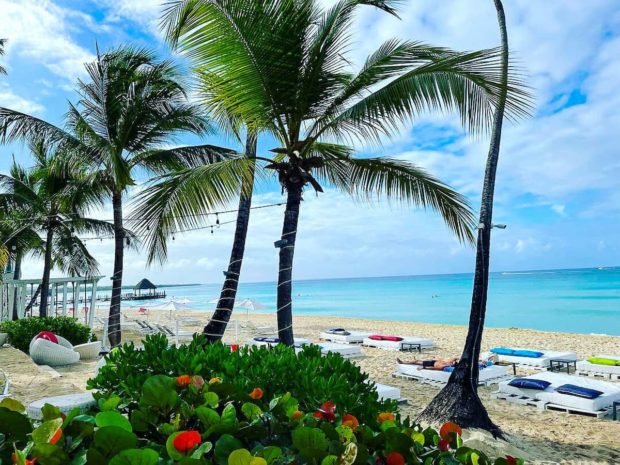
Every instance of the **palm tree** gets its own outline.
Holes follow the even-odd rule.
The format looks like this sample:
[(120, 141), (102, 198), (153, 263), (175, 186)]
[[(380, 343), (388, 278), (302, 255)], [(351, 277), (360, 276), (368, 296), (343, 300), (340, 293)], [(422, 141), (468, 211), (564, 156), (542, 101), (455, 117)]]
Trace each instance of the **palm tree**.
[(24, 239), (32, 235), (33, 228), (42, 232), (45, 237), (43, 248), (44, 263), (39, 312), (39, 316), (47, 316), (48, 311), (49, 283), (51, 269), (57, 267), (66, 272), (79, 275), (92, 275), (98, 272), (97, 262), (88, 251), (82, 241), (74, 234), (111, 234), (114, 230), (110, 223), (96, 219), (85, 217), (87, 210), (101, 203), (101, 197), (89, 182), (84, 182), (86, 178), (84, 171), (75, 171), (75, 165), (69, 165), (58, 152), (50, 152), (44, 141), (40, 140), (31, 145), (31, 150), (35, 159), (35, 166), (29, 172), (13, 162), (10, 175), (0, 175), (0, 185), (4, 188), (4, 192), (0, 198), (3, 205), (9, 205), (12, 211), (19, 210), (24, 218), (21, 225), (9, 235), (11, 240)]
[(185, 84), (180, 69), (168, 61), (159, 61), (149, 50), (121, 47), (102, 54), (98, 52), (96, 61), (86, 66), (89, 82), (79, 81), (78, 88), (80, 99), (77, 106), (70, 105), (65, 130), (28, 115), (7, 109), (0, 109), (0, 133), (5, 141), (28, 139), (42, 133), (78, 160), (86, 158), (91, 166), (91, 177), (93, 184), (103, 186), (105, 194), (112, 200), (115, 249), (109, 324), (109, 338), (112, 346), (118, 345), (121, 339), (120, 314), (124, 245), (130, 242), (123, 225), (123, 197), (135, 182), (134, 177), (141, 173), (164, 173), (171, 169), (194, 166), (220, 159), (223, 155), (219, 148), (207, 145), (171, 148), (167, 146), (182, 132), (202, 135), (209, 132), (210, 128), (202, 110), (198, 106), (188, 103)]
[[(166, 14), (167, 33), (194, 61), (209, 89), (209, 105), (213, 114), (222, 118), (231, 114), (245, 121), (251, 121), (273, 135), (282, 146), (273, 150), (274, 158), (256, 157), (276, 173), (287, 199), (280, 244), (277, 298), (279, 335), (282, 342), (292, 345), (292, 269), (300, 206), (304, 191), (308, 186), (320, 193), (324, 182), (364, 200), (383, 195), (405, 203), (435, 208), (460, 240), (474, 240), (471, 230), (473, 216), (464, 198), (422, 170), (409, 163), (389, 158), (355, 158), (347, 143), (353, 140), (377, 142), (396, 133), (402, 121), (431, 110), (458, 111), (465, 127), (480, 132), (488, 129), (501, 87), (498, 49), (462, 53), (417, 42), (389, 40), (370, 55), (359, 73), (351, 73), (347, 52), (350, 48), (350, 30), (356, 10), (362, 5), (370, 5), (395, 15), (392, 0), (341, 0), (328, 10), (321, 10), (316, 0), (257, 2), (253, 0), (196, 0), (171, 2)], [(517, 87), (511, 87), (507, 108), (517, 116), (523, 112), (523, 92)]]
[[(5, 54), (5, 50), (4, 50), (6, 42), (6, 39), (0, 39), (0, 56), (2, 56)], [(0, 64), (0, 74), (5, 74), (6, 76), (6, 69), (2, 66)]]
[(494, 192), (500, 148), (502, 128), (509, 89), (509, 50), (505, 14), (501, 0), (493, 0), (496, 8), (501, 37), (501, 89), (494, 118), (489, 151), (487, 158), (478, 227), (476, 254), (476, 263), (468, 332), (462, 355), (445, 388), (438, 394), (421, 414), (420, 419), (438, 423), (451, 420), (463, 427), (484, 429), (493, 433), (494, 437), (501, 436), (501, 430), (491, 420), (478, 395), (477, 389), (479, 376), (479, 360), (485, 319), (488, 287), (491, 231), (493, 227), (492, 218)]

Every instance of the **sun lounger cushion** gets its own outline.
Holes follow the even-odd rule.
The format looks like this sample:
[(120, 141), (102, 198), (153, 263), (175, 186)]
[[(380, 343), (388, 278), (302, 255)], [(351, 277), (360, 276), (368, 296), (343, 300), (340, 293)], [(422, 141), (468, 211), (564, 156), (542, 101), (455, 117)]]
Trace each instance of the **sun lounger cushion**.
[(37, 339), (44, 339), (57, 344), (58, 340), (57, 336), (53, 333), (49, 331), (41, 331), (34, 337)]
[(349, 333), (343, 328), (332, 328), (330, 329), (329, 329), (325, 332), (332, 334), (345, 334), (347, 335), (351, 333)]
[(536, 358), (540, 358), (545, 354), (542, 352), (524, 349), (513, 349), (500, 347), (498, 348), (494, 348), (489, 351), (499, 355), (504, 355), (521, 357)]
[(529, 378), (516, 378), (507, 383), (511, 386), (519, 388), (539, 390), (544, 390), (551, 384), (549, 381)]
[(591, 399), (595, 399), (603, 395), (603, 392), (601, 391), (571, 384), (564, 384), (556, 389), (556, 391), (562, 394), (571, 395), (584, 398)]
[(364, 339), (370, 335), (370, 333), (357, 331), (331, 332), (331, 330), (327, 330), (320, 333), (319, 337), (324, 340), (341, 343), (362, 343)]
[(403, 338), (402, 337), (394, 336), (372, 335), (368, 337), (370, 338), (369, 339), (380, 341), (387, 341), (398, 342), (403, 340)]
[(254, 340), (258, 342), (273, 343), (279, 343), (280, 341), (280, 339), (276, 337), (255, 337)]
[(596, 365), (615, 366), (620, 366), (620, 359), (616, 359), (603, 357), (592, 357), (586, 360), (591, 363)]

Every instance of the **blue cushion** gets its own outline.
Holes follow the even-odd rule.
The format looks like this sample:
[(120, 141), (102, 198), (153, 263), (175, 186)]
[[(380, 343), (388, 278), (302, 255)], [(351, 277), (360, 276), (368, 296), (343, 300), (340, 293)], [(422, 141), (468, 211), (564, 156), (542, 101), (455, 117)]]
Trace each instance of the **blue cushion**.
[(590, 399), (594, 399), (599, 397), (604, 394), (602, 391), (574, 385), (570, 384), (564, 384), (556, 389), (555, 391), (563, 394), (575, 396)]
[(500, 355), (513, 355), (515, 351), (512, 349), (501, 347), (496, 347), (498, 348), (493, 348), (489, 351), (491, 352)]
[(445, 372), (450, 372), (454, 371), (455, 367), (445, 367), (441, 370)]
[(512, 380), (507, 384), (510, 386), (521, 388), (539, 390), (545, 390), (551, 383), (547, 381), (543, 380), (528, 378), (516, 378)]
[(528, 350), (514, 350), (513, 355), (514, 356), (532, 358), (539, 358), (543, 356), (544, 354), (545, 353), (536, 351)]

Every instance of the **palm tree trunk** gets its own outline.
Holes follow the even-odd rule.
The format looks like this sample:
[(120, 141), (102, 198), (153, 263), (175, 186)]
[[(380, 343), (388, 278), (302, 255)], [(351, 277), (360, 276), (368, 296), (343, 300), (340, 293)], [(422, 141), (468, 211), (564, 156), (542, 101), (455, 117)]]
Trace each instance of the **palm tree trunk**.
[(112, 196), (115, 247), (114, 260), (114, 265), (112, 279), (112, 289), (108, 325), (108, 336), (111, 347), (115, 347), (121, 344), (121, 330), (120, 319), (123, 265), (124, 243), (125, 238), (124, 234), (122, 212), (122, 193), (115, 191)]
[(280, 248), (279, 257), (279, 268), (277, 294), (277, 311), (278, 333), (281, 343), (291, 346), (294, 344), (294, 340), (292, 324), (292, 275), (293, 261), (296, 238), (299, 216), (299, 211), (302, 198), (302, 191), (303, 185), (295, 185), (287, 186), (287, 201), (281, 238), (287, 242)]
[(53, 240), (53, 227), (49, 224), (47, 231), (45, 248), (44, 265), (43, 275), (41, 285), (41, 294), (39, 310), (39, 317), (47, 317), (49, 289), (49, 284), (51, 267)]
[[(21, 278), (21, 272), (22, 254), (18, 251), (16, 254), (15, 259), (13, 279), (17, 280)], [(12, 320), (17, 320), (18, 318), (17, 306), (18, 302), (18, 296), (16, 291), (14, 296), (13, 303), (13, 309)]]
[[(249, 176), (243, 179), (238, 209), (234, 239), (226, 275), (215, 312), (203, 331), (208, 341), (213, 342), (222, 339), (233, 309), (237, 292), (249, 223), (250, 218), (254, 180), (255, 165), (251, 164)], [(246, 158), (256, 158), (257, 138), (256, 133), (248, 132), (246, 140)]]
[(501, 430), (491, 420), (478, 395), (477, 389), (479, 377), (479, 361), (486, 309), (488, 286), (491, 230), (494, 192), (500, 148), (502, 128), (507, 92), (509, 50), (505, 16), (501, 0), (494, 0), (501, 34), (502, 50), (502, 87), (498, 104), (494, 117), (493, 128), (485, 173), (478, 230), (476, 254), (476, 263), (468, 332), (462, 355), (446, 386), (420, 415), (419, 419), (428, 422), (441, 423), (449, 420), (458, 423), (461, 427), (485, 429), (497, 437), (502, 435)]

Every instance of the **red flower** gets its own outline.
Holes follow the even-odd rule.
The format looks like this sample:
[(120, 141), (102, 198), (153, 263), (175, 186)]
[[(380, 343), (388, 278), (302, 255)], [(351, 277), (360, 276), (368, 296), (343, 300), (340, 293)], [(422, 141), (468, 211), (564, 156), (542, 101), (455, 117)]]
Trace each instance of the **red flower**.
[(447, 441), (451, 441), (452, 439), (451, 433), (455, 433), (458, 437), (462, 435), (462, 429), (456, 424), (452, 422), (446, 422), (440, 429), (439, 433), (441, 438)]
[(506, 461), (508, 465), (517, 465), (517, 459), (514, 457), (510, 455), (506, 455)]
[(321, 407), (312, 415), (315, 417), (326, 421), (333, 422), (336, 420), (335, 413), (336, 408), (334, 403), (330, 401), (322, 403)]
[(345, 414), (342, 418), (342, 424), (343, 426), (347, 426), (353, 430), (355, 431), (359, 426), (359, 422), (357, 418), (354, 416), (350, 414)]
[(386, 421), (393, 421), (395, 420), (395, 416), (393, 413), (389, 412), (381, 412), (377, 417), (377, 421), (378, 423), (382, 423)]
[(441, 451), (448, 451), (450, 447), (449, 442), (443, 439), (442, 439), (438, 441), (438, 446)]
[(62, 430), (63, 429), (59, 428), (50, 440), (49, 443), (53, 445), (57, 443), (61, 437), (62, 435)]
[(262, 398), (264, 394), (263, 390), (261, 388), (255, 387), (249, 394), (249, 395), (252, 399), (257, 400)]
[(405, 460), (403, 456), (403, 455), (398, 452), (392, 452), (387, 455), (386, 460), (387, 465), (403, 465), (405, 464)]
[(179, 434), (174, 438), (173, 443), (174, 448), (179, 452), (184, 453), (192, 449), (203, 441), (200, 435), (197, 431), (184, 431)]
[(176, 379), (176, 382), (177, 386), (182, 387), (184, 387), (188, 386), (191, 382), (191, 378), (190, 376), (185, 374), (185, 375), (178, 376)]
[(291, 417), (292, 420), (297, 420), (301, 419), (304, 415), (304, 413), (298, 410), (292, 413)]

